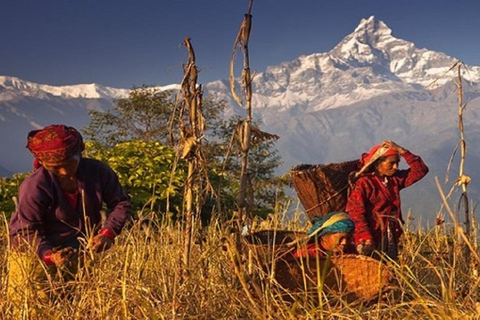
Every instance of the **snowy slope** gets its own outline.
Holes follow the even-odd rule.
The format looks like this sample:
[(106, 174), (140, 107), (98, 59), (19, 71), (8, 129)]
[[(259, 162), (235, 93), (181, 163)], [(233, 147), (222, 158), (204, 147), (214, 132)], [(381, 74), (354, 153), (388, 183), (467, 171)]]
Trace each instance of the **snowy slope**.
[(42, 84), (38, 84), (12, 77), (0, 76), (0, 101), (4, 101), (14, 99), (18, 96), (26, 96), (41, 99), (46, 99), (50, 95), (56, 97), (60, 97), (70, 99), (80, 98), (93, 99), (116, 99), (127, 96), (129, 91), (128, 89), (119, 89), (106, 87), (96, 84), (84, 84), (65, 86), (53, 86)]

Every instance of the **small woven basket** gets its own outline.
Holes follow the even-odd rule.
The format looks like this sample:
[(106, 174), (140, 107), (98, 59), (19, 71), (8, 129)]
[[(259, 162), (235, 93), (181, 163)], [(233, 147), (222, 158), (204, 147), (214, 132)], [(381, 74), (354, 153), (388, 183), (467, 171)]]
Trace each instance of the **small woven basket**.
[(293, 185), (300, 201), (304, 208), (306, 213), (311, 221), (316, 216), (323, 216), (332, 211), (344, 211), (346, 206), (350, 175), (358, 169), (359, 160), (337, 163), (312, 165), (308, 164), (303, 164), (295, 166), (289, 171)]
[(302, 232), (287, 231), (281, 230), (262, 230), (264, 231), (259, 231), (244, 237), (244, 242), (249, 250), (253, 251), (257, 258), (261, 261), (267, 261), (272, 259), (286, 259), (290, 260), (294, 257), (292, 252), (296, 250), (296, 246), (289, 246), (288, 244), (306, 237), (306, 233)]

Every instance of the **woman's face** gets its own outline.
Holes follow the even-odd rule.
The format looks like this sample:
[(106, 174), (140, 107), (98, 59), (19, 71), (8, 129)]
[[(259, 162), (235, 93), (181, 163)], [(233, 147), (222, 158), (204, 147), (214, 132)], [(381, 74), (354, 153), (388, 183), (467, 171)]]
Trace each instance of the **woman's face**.
[(331, 234), (327, 234), (321, 237), (320, 239), (320, 243), (324, 250), (328, 251), (337, 252), (343, 252), (346, 245), (347, 245), (349, 236), (348, 233), (333, 233)]
[(387, 156), (383, 161), (378, 164), (376, 168), (377, 172), (380, 176), (393, 176), (396, 172), (398, 169), (398, 165), (400, 161), (400, 159), (399, 155), (390, 155), (392, 156)]
[(42, 161), (41, 163), (44, 168), (48, 171), (56, 176), (61, 179), (67, 179), (72, 178), (76, 174), (80, 160), (80, 155), (75, 155), (61, 162), (52, 162)]

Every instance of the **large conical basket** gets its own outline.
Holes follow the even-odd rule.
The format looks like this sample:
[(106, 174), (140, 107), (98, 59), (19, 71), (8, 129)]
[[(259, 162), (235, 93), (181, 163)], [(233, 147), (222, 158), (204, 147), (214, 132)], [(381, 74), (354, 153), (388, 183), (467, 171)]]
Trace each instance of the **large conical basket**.
[[(369, 301), (376, 298), (387, 286), (391, 278), (391, 274), (386, 264), (372, 258), (358, 255), (347, 255), (318, 257), (294, 258), (294, 251), (305, 244), (298, 240), (306, 235), (303, 233), (284, 231), (265, 230), (248, 236), (244, 238), (246, 245), (261, 266), (261, 270), (267, 274), (261, 278), (271, 280), (285, 291), (293, 293), (306, 292), (311, 295), (316, 295), (322, 290), (348, 301), (362, 300)], [(296, 245), (290, 246), (291, 241), (295, 241)]]
[(332, 211), (344, 211), (346, 206), (349, 183), (349, 176), (358, 169), (359, 161), (355, 160), (346, 162), (338, 163), (310, 165), (311, 164), (303, 164), (293, 167), (290, 171), (291, 180), (299, 199), (305, 210), (305, 211), (311, 221), (314, 216), (323, 216)]

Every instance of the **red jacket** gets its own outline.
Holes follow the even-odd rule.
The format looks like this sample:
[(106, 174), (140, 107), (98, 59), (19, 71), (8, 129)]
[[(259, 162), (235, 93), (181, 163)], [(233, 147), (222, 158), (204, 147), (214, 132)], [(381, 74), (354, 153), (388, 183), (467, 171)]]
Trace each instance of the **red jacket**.
[(420, 157), (406, 151), (402, 156), (406, 161), (410, 168), (406, 170), (398, 170), (392, 177), (386, 177), (386, 185), (373, 173), (367, 173), (358, 178), (350, 192), (346, 207), (346, 210), (351, 218), (355, 223), (354, 240), (357, 244), (362, 240), (371, 240), (377, 245), (381, 242), (385, 229), (386, 223), (392, 220), (394, 227), (394, 234), (396, 244), (402, 232), (400, 222), (403, 222), (401, 210), (400, 190), (409, 186), (423, 178), (428, 172), (428, 168)]

